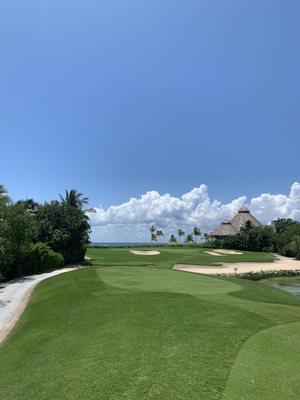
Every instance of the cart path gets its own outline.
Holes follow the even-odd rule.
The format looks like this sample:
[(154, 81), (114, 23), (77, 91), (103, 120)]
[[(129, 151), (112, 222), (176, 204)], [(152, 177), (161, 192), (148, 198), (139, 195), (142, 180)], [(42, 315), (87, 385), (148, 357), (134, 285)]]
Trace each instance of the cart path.
[(27, 304), (34, 289), (38, 283), (50, 277), (74, 270), (74, 266), (40, 274), (26, 276), (4, 283), (0, 285), (0, 343), (4, 340), (7, 335), (14, 326), (16, 322), (21, 315)]

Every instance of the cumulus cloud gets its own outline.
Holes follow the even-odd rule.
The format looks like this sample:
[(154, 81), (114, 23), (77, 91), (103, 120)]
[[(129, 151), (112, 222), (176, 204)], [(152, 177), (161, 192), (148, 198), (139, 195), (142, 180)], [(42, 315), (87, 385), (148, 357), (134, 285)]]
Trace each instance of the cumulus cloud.
[(268, 223), (272, 220), (278, 218), (292, 218), (300, 221), (300, 183), (296, 182), (291, 186), (290, 194), (272, 194), (264, 193), (247, 201), (247, 196), (242, 196), (224, 205), (219, 201), (210, 199), (207, 186), (203, 184), (180, 197), (175, 197), (167, 193), (161, 195), (156, 191), (149, 191), (137, 198), (131, 198), (128, 202), (105, 209), (100, 206), (94, 208), (95, 213), (88, 213), (92, 227), (92, 241), (128, 241), (149, 241), (149, 226), (153, 223), (164, 231), (166, 239), (180, 227), (189, 233), (195, 225), (200, 226), (203, 233), (212, 231), (223, 219), (232, 217), (244, 203), (254, 215), (264, 223)]

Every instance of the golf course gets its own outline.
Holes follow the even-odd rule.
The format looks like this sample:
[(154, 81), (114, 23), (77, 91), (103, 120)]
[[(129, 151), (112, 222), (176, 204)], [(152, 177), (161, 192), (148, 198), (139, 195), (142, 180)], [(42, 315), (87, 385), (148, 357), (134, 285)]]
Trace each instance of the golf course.
[[(214, 253), (213, 249), (194, 247), (184, 247), (160, 247), (155, 249), (158, 254), (151, 256), (135, 254), (133, 252), (130, 248), (98, 248), (96, 247), (88, 249), (87, 256), (92, 258), (94, 265), (104, 265), (108, 266), (115, 265), (139, 265), (143, 266), (150, 265), (162, 268), (171, 268), (175, 264), (213, 265), (224, 261), (233, 263), (238, 262), (272, 262), (275, 258), (273, 254), (268, 253), (244, 251), (236, 254), (208, 254), (210, 253)], [(138, 248), (137, 253), (151, 251), (152, 248)]]
[[(92, 258), (92, 266), (79, 269), (46, 279), (36, 287), (24, 312), (11, 332), (0, 346), (0, 365), (1, 397), (7, 400), (83, 399), (88, 400), (110, 399), (143, 400), (225, 399), (234, 400), (287, 400), (299, 398), (300, 388), (299, 376), (300, 300), (295, 296), (267, 284), (234, 277), (226, 278), (172, 270), (171, 265), (181, 263), (209, 265), (225, 257), (206, 254), (204, 249), (194, 248), (158, 249), (160, 253), (152, 256), (135, 255), (128, 249), (112, 249), (90, 248), (87, 255)], [(273, 262), (273, 254), (245, 252), (226, 256), (227, 262)], [(284, 278), (291, 283), (294, 277)]]

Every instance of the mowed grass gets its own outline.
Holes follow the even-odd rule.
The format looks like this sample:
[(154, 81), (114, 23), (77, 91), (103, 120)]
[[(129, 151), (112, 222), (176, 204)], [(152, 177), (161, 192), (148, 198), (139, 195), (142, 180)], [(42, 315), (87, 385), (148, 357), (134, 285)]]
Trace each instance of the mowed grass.
[[(161, 268), (169, 268), (176, 264), (214, 265), (217, 263), (228, 262), (239, 262), (243, 261), (254, 262), (272, 262), (275, 258), (273, 254), (267, 253), (243, 252), (243, 254), (227, 255), (224, 254), (219, 256), (207, 254), (206, 251), (213, 251), (213, 249), (195, 247), (155, 248), (160, 254), (151, 256), (147, 255), (136, 255), (131, 252), (132, 248), (98, 248), (89, 248), (87, 252), (87, 256), (91, 257), (94, 265), (150, 265), (157, 266)], [(151, 250), (151, 248), (145, 248), (144, 250)]]
[(111, 266), (82, 269), (51, 278), (41, 283), (34, 292), (29, 304), (17, 325), (0, 348), (0, 370), (1, 398), (8, 400), (44, 400), (48, 399), (65, 400), (105, 400), (109, 399), (120, 400), (180, 400), (201, 399), (288, 400), (299, 398), (298, 374), (300, 357), (298, 351), (300, 336), (300, 301), (288, 293), (254, 282), (250, 282), (237, 278), (225, 279), (151, 267), (129, 266)]

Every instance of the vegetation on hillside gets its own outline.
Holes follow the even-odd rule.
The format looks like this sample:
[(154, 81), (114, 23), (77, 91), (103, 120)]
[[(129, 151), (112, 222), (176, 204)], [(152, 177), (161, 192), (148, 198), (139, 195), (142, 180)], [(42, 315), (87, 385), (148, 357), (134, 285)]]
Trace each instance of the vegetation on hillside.
[(81, 208), (88, 200), (74, 190), (66, 191), (66, 197), (58, 201), (53, 201), (49, 203), (39, 204), (32, 199), (22, 200), (13, 203), (9, 197), (4, 187), (0, 184), (0, 281), (11, 279), (27, 274), (41, 272), (60, 267), (65, 263), (82, 261), (89, 241), (88, 235), (90, 227), (87, 218)]

